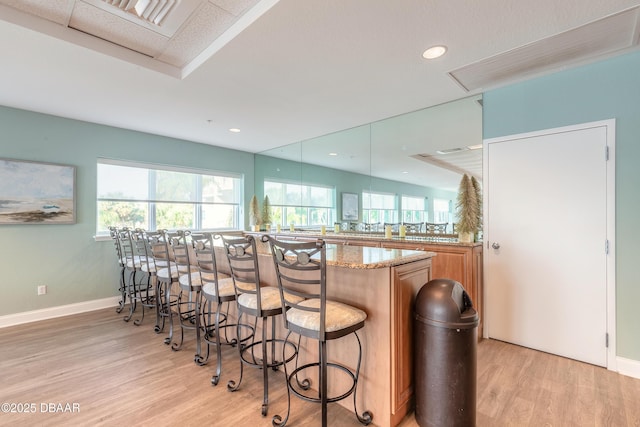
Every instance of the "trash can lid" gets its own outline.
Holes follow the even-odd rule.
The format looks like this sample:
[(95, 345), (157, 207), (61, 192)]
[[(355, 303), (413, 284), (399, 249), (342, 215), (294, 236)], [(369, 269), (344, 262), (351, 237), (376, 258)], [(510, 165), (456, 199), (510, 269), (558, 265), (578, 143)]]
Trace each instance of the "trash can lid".
[(434, 279), (425, 284), (420, 290), (417, 295), (415, 303), (415, 316), (416, 320), (433, 325), (454, 329), (465, 329), (474, 327), (478, 325), (478, 315), (469, 296), (460, 283), (451, 279)]

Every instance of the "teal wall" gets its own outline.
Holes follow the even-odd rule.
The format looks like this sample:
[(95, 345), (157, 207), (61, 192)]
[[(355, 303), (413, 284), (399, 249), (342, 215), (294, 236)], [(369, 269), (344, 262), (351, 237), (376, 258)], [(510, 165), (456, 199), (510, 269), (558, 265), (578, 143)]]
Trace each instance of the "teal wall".
[[(341, 199), (340, 194), (344, 192), (361, 194), (363, 190), (368, 190), (403, 195), (425, 197), (429, 199), (430, 218), (433, 218), (433, 198), (440, 198), (454, 201), (458, 193), (448, 191), (372, 177), (367, 175), (352, 173), (340, 170), (261, 155), (256, 155), (255, 164), (255, 189), (258, 200), (264, 200), (264, 192), (263, 183), (265, 179), (272, 179), (286, 181), (301, 182), (307, 184), (318, 184), (332, 186), (336, 189), (337, 214), (339, 222), (341, 217)], [(360, 213), (362, 216), (362, 201), (360, 197)]]
[[(338, 191), (359, 193), (373, 184), (376, 190), (431, 197), (454, 198), (455, 194), (422, 187), (371, 178), (367, 176), (260, 156), (249, 153), (68, 119), (0, 106), (0, 157), (14, 159), (74, 165), (77, 169), (76, 182), (77, 223), (72, 225), (0, 225), (0, 258), (4, 273), (0, 285), (0, 316), (117, 296), (117, 267), (114, 247), (110, 240), (96, 241), (96, 163), (98, 158), (107, 158), (201, 169), (237, 172), (244, 175), (244, 206), (248, 206), (250, 198), (254, 193), (263, 200), (263, 177), (283, 178), (310, 183), (314, 182), (335, 185)], [(37, 297), (37, 285), (48, 285), (48, 294)], [(245, 216), (245, 227), (249, 224)], [(263, 161), (254, 161), (256, 157)]]
[[(616, 270), (617, 356), (640, 361), (640, 321), (638, 306), (640, 302), (640, 289), (637, 266), (640, 253), (637, 243), (640, 238), (640, 230), (636, 227), (640, 210), (640, 130), (640, 52), (623, 56), (487, 92), (484, 96), (483, 138), (489, 138), (607, 119), (616, 118)], [(576, 152), (576, 161), (580, 158)]]
[[(77, 223), (73, 225), (0, 225), (0, 264), (3, 268), (0, 283), (0, 316), (27, 311), (110, 297), (117, 294), (116, 255), (111, 241), (95, 241), (93, 237), (96, 231), (96, 160), (100, 157), (180, 166), (209, 170), (224, 170), (244, 174), (245, 183), (244, 194), (246, 207), (254, 189), (254, 154), (104, 126), (25, 111), (0, 106), (0, 157), (6, 158), (57, 163), (76, 166)], [(48, 295), (37, 296), (36, 287), (41, 284), (48, 285)]]

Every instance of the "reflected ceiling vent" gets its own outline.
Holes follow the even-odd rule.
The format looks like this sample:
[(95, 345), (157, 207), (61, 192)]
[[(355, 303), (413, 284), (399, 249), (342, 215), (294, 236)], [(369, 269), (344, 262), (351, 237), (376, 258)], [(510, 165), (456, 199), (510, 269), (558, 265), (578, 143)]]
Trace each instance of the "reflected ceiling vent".
[(480, 181), (482, 177), (482, 157), (483, 155), (482, 144), (475, 145), (461, 148), (439, 150), (435, 152), (438, 154), (430, 154), (426, 153), (411, 155), (412, 158), (444, 168), (460, 174), (468, 174), (475, 177)]
[(445, 154), (449, 154), (457, 152), (459, 152), (467, 150), (466, 146), (465, 148), (453, 148), (449, 149), (437, 150), (436, 153), (444, 155)]
[(124, 11), (135, 15), (141, 19), (153, 24), (160, 26), (168, 14), (172, 9), (180, 0), (102, 0), (106, 3), (114, 6)]
[(467, 91), (476, 91), (531, 77), (555, 70), (569, 63), (585, 62), (638, 44), (637, 30), (640, 7), (637, 6), (567, 31), (514, 49), (476, 62), (449, 72), (449, 75)]

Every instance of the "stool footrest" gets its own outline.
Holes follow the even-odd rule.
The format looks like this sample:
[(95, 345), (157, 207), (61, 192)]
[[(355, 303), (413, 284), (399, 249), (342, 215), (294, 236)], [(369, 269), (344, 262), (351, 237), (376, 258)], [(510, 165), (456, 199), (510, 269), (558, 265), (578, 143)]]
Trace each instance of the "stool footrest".
[[(310, 368), (319, 368), (320, 364), (318, 361), (300, 366), (290, 373), (287, 380), (290, 390), (298, 397), (306, 401), (320, 403), (322, 399), (317, 390), (313, 390), (316, 392), (316, 396), (310, 396), (304, 393), (293, 385), (301, 382), (297, 378), (297, 376), (300, 372)], [(345, 399), (353, 393), (356, 387), (357, 383), (356, 375), (347, 367), (343, 365), (331, 362), (327, 362), (327, 371), (331, 368), (338, 369), (346, 373), (352, 380), (350, 388), (345, 392), (337, 396), (327, 396), (327, 402), (330, 403), (339, 401)], [(306, 379), (302, 381), (304, 382), (310, 383)]]

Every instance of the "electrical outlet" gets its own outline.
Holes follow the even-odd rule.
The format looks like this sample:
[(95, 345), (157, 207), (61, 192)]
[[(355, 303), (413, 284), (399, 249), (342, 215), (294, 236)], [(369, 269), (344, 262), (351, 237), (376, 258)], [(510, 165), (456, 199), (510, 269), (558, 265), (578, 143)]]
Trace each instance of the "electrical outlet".
[(37, 291), (38, 295), (45, 295), (47, 292), (47, 286), (45, 285), (40, 285), (37, 287)]

